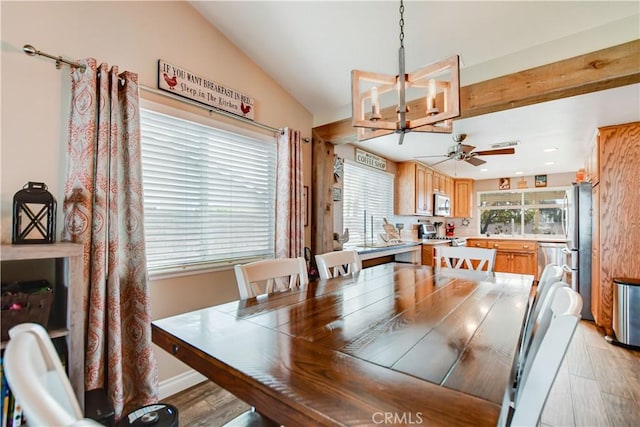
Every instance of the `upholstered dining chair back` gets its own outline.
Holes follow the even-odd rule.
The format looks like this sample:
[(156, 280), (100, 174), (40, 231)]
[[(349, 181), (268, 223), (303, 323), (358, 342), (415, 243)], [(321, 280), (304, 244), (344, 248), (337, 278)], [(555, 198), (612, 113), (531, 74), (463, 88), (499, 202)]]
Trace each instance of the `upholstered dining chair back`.
[(334, 277), (357, 274), (362, 268), (362, 262), (356, 250), (343, 250), (341, 251), (335, 251), (316, 255), (315, 257), (319, 273), (321, 279), (328, 279)]
[(552, 299), (549, 310), (550, 316), (541, 319), (538, 331), (532, 341), (530, 350), (525, 359), (522, 375), (513, 394), (510, 402), (503, 402), (503, 409), (501, 421), (497, 425), (524, 426), (533, 426), (537, 425), (549, 394), (581, 316), (582, 298), (577, 292), (567, 286), (552, 288)]
[(434, 266), (438, 269), (442, 268), (457, 269), (464, 269), (493, 272), (494, 268), (496, 253), (496, 249), (491, 249), (467, 247), (455, 247), (439, 245), (435, 247), (435, 255)]
[[(301, 287), (308, 284), (308, 276), (304, 257), (296, 258), (283, 258), (257, 261), (241, 265), (234, 266), (238, 288), (241, 299), (251, 298), (264, 293), (271, 293), (275, 291), (281, 291), (299, 286)], [(287, 281), (289, 285), (284, 285)]]
[(54, 346), (46, 331), (41, 325), (33, 323), (22, 323), (9, 330), (10, 339), (6, 347), (3, 360), (4, 370), (8, 384), (21, 407), (30, 426), (101, 426), (96, 421), (85, 418)]

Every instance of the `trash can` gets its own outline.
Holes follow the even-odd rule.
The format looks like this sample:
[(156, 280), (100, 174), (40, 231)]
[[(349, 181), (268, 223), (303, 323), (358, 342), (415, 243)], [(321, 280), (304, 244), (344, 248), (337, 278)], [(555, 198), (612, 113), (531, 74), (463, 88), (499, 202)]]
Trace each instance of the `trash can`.
[(640, 347), (640, 279), (636, 278), (613, 278), (613, 328), (617, 341), (623, 344), (638, 347)]

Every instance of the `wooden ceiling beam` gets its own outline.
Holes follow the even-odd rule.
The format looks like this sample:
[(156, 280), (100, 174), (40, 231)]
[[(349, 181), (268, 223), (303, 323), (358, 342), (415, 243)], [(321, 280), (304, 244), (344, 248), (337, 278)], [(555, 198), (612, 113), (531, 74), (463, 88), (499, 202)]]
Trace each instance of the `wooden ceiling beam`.
[[(598, 91), (632, 84), (640, 82), (640, 40), (635, 40), (630, 42), (541, 66), (465, 86), (460, 88), (461, 116), (454, 120), (476, 116), (534, 104)], [(351, 117), (316, 127), (312, 130), (325, 141), (338, 144), (356, 141), (356, 130), (352, 126)], [(411, 110), (424, 109), (426, 105), (424, 98), (407, 102)], [(394, 106), (383, 109), (382, 114), (393, 114)]]

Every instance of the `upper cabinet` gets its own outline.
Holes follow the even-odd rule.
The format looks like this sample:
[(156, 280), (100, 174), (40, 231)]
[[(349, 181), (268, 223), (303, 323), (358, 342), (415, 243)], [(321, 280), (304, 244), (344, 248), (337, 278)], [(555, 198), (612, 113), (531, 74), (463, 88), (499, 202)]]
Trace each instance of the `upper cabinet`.
[(427, 167), (416, 162), (403, 162), (398, 164), (396, 177), (395, 206), (395, 215), (420, 215), (431, 216), (433, 212), (432, 205), (432, 196), (433, 190), (432, 185), (433, 173)]
[(435, 171), (433, 171), (433, 192), (436, 193), (445, 193), (446, 191), (445, 187), (446, 185), (445, 180), (446, 176), (439, 173)]
[(453, 191), (453, 217), (468, 218), (473, 217), (473, 210), (472, 199), (474, 191), (474, 181), (471, 179), (454, 179), (452, 183), (454, 188)]
[(452, 217), (471, 217), (473, 212), (472, 200), (474, 189), (474, 181), (470, 179), (455, 179), (435, 171), (422, 164), (410, 161), (398, 163), (395, 183), (395, 215), (416, 215), (433, 216), (433, 193), (446, 194), (450, 198)]

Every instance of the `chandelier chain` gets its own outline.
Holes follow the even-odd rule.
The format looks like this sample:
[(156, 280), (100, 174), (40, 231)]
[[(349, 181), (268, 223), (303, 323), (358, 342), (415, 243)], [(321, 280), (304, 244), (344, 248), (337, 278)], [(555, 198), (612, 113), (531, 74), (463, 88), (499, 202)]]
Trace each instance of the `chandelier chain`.
[(404, 36), (404, 18), (403, 20), (404, 8), (403, 1), (401, 0), (399, 9), (400, 15), (399, 26), (400, 24), (400, 36), (399, 34), (400, 45), (403, 49), (404, 46), (403, 44)]

